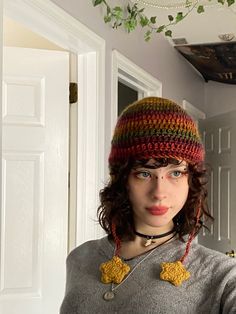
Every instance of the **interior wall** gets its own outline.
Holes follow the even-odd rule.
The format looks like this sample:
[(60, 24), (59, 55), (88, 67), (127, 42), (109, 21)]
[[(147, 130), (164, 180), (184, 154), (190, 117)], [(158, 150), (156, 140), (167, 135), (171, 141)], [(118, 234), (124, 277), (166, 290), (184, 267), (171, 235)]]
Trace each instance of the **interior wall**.
[(92, 0), (86, 1), (70, 0), (66, 1), (62, 0), (51, 0), (57, 5), (63, 9), (72, 16), (78, 20), (105, 40), (106, 44), (106, 78), (105, 85), (106, 87), (105, 94), (107, 122), (105, 126), (105, 150), (107, 156), (110, 148), (111, 126), (109, 123), (111, 115), (111, 68), (112, 49), (115, 49), (143, 69), (162, 82), (163, 90), (163, 97), (167, 97), (180, 103), (185, 99), (193, 105), (204, 111), (204, 94), (203, 96), (204, 83), (203, 79), (199, 75), (170, 44), (167, 39), (160, 35), (154, 36), (150, 42), (145, 42), (143, 36), (144, 34), (142, 30), (128, 34), (122, 28), (116, 31), (103, 22), (102, 8), (98, 7), (93, 8)]
[[(122, 29), (114, 30), (107, 24), (103, 22), (102, 8), (98, 7), (93, 8), (92, 0), (86, 1), (71, 0), (67, 1), (61, 0), (54, 0), (52, 1), (99, 35), (106, 40), (107, 54), (107, 87), (110, 87), (110, 62), (112, 49), (116, 49), (128, 58), (158, 79), (163, 82), (163, 96), (171, 98), (176, 101), (181, 102), (184, 98), (201, 109), (203, 109), (203, 90), (204, 82), (200, 76), (190, 67), (184, 59), (170, 44), (167, 39), (160, 35), (154, 35), (152, 40), (148, 43), (144, 41), (142, 30), (128, 34)], [(164, 14), (167, 14), (165, 10)]]
[(210, 117), (236, 110), (236, 86), (234, 85), (221, 83), (210, 81), (207, 83), (205, 83), (204, 92), (205, 90), (205, 103), (206, 113), (207, 117)]

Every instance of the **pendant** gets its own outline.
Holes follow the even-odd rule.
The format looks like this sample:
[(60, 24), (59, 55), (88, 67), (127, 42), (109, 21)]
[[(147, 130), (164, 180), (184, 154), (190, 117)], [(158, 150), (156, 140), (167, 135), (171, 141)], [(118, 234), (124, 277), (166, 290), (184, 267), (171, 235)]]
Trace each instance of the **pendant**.
[(156, 241), (155, 240), (151, 238), (147, 238), (145, 243), (144, 244), (145, 247), (150, 246), (152, 244), (156, 243)]
[(103, 296), (104, 300), (109, 301), (113, 299), (114, 299), (115, 295), (116, 294), (112, 291), (109, 291), (105, 292)]
[(144, 245), (146, 247), (152, 244), (152, 239), (148, 238), (150, 239), (146, 239), (146, 241)]

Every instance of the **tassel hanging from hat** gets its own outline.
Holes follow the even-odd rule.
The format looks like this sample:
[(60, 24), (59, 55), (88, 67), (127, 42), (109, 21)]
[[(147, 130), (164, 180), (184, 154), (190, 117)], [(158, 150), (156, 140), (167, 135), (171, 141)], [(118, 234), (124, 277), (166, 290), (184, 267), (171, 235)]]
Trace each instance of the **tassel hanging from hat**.
[(171, 282), (172, 284), (176, 286), (180, 286), (181, 285), (183, 281), (188, 280), (190, 277), (190, 272), (188, 272), (183, 264), (188, 254), (190, 249), (191, 243), (195, 237), (196, 233), (196, 230), (199, 223), (201, 211), (201, 203), (200, 203), (197, 210), (196, 221), (196, 222), (195, 226), (193, 230), (189, 235), (184, 254), (183, 255), (180, 259), (179, 261), (173, 262), (165, 262), (161, 263), (162, 270), (160, 274), (160, 279)]
[(130, 266), (122, 261), (122, 260), (119, 256), (121, 246), (121, 242), (116, 233), (116, 226), (114, 222), (112, 224), (112, 233), (115, 244), (115, 251), (114, 255), (111, 260), (108, 261), (100, 265), (100, 269), (102, 273), (101, 281), (104, 283), (113, 283), (117, 284), (121, 283), (125, 276), (129, 273), (130, 269)]

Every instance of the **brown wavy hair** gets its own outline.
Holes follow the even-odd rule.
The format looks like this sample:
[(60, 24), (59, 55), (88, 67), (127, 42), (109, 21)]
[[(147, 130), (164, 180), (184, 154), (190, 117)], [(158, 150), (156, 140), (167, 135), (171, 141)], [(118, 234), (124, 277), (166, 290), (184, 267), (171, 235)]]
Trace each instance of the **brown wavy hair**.
[[(116, 227), (116, 234), (120, 240), (133, 240), (135, 236), (134, 231), (134, 225), (132, 207), (128, 197), (127, 184), (128, 177), (132, 168), (138, 165), (143, 166), (147, 164), (148, 160), (133, 160), (129, 159), (125, 164), (118, 164), (110, 166), (110, 178), (108, 184), (100, 192), (100, 200), (101, 204), (98, 208), (98, 220), (101, 226), (106, 232), (111, 239), (112, 237), (112, 222)], [(201, 219), (204, 215), (205, 220), (206, 219), (214, 220), (210, 214), (207, 202), (207, 184), (208, 172), (205, 163), (201, 162), (196, 164), (188, 164), (188, 175), (189, 193), (185, 204), (178, 214), (173, 218), (175, 229), (178, 233), (180, 240), (185, 235), (193, 232), (197, 234), (204, 225)], [(155, 168), (167, 166), (169, 164), (178, 164), (182, 161), (178, 161), (175, 159), (155, 159)], [(196, 217), (199, 206), (200, 206), (200, 219), (197, 225)]]

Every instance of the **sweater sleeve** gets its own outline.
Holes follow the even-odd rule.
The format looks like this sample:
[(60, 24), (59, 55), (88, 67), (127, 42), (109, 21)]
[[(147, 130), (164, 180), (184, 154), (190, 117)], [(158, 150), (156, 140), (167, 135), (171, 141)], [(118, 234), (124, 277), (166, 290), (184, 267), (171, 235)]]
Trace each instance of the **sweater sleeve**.
[(226, 284), (222, 295), (221, 302), (221, 313), (224, 314), (231, 314), (236, 313), (236, 265), (227, 275), (227, 276), (229, 279)]
[(69, 290), (72, 277), (73, 261), (73, 259), (71, 255), (68, 255), (67, 259), (66, 260), (66, 285), (65, 294), (67, 294)]
[[(77, 298), (75, 294), (72, 290), (72, 285), (73, 279), (72, 281), (74, 262), (73, 254), (70, 253), (67, 258), (66, 263), (66, 281), (65, 296), (61, 305), (59, 313), (62, 314), (76, 314), (78, 305), (77, 304)], [(71, 289), (71, 291), (73, 292), (69, 293)]]

